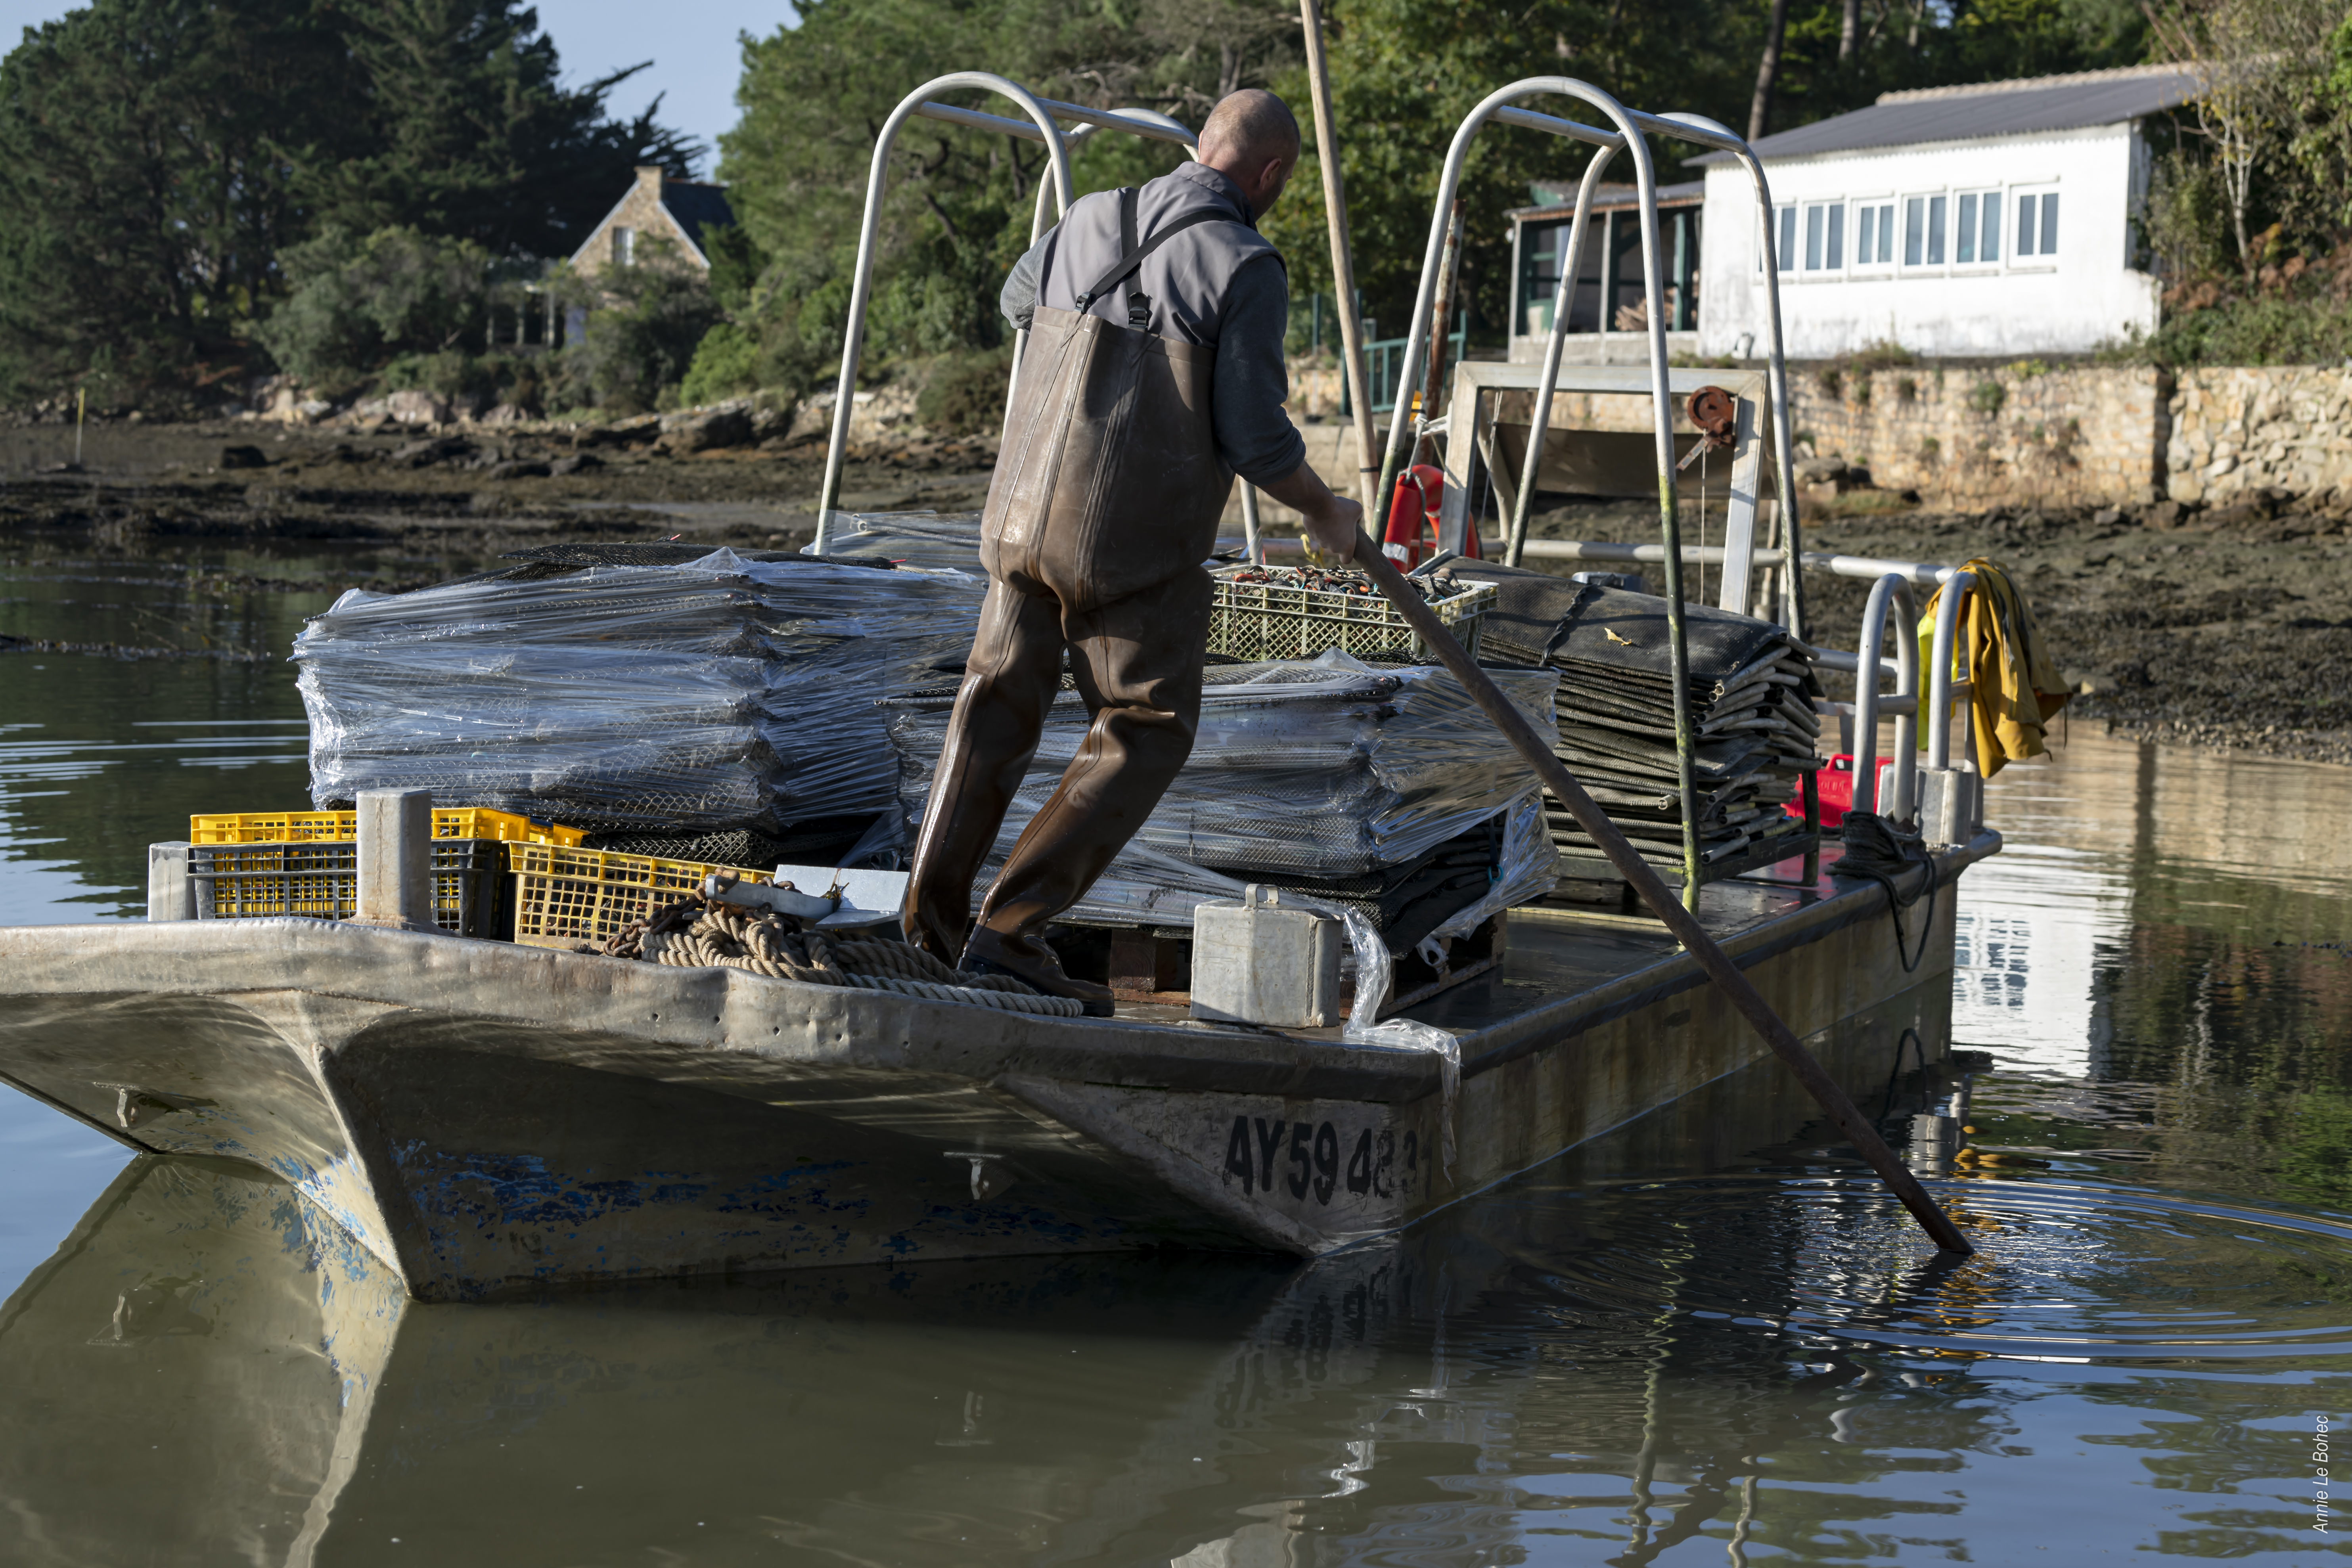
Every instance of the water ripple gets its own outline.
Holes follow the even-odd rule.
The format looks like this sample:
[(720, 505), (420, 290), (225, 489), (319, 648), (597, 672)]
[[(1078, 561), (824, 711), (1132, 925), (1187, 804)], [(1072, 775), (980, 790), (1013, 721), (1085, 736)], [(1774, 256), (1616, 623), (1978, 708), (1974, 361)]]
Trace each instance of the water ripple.
[(2051, 1179), (1959, 1179), (1929, 1184), (1979, 1250), (1973, 1258), (1949, 1260), (1926, 1251), (1909, 1217), (1870, 1179), (1711, 1176), (1656, 1182), (1587, 1194), (1585, 1247), (1545, 1258), (1540, 1270), (1554, 1289), (1599, 1319), (1654, 1318), (1663, 1310), (1731, 1325), (1928, 1356), (2136, 1364), (2352, 1356), (2352, 1222), (2334, 1216)]

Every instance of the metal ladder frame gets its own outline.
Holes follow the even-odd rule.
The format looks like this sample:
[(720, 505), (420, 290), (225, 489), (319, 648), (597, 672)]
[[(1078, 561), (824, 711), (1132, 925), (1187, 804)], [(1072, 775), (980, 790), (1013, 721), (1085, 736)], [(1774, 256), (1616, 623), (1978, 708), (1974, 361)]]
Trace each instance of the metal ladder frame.
[[(1069, 147), (1099, 129), (1118, 129), (1146, 139), (1175, 142), (1197, 157), (1197, 134), (1160, 111), (1138, 108), (1101, 110), (1040, 97), (994, 72), (950, 72), (924, 84), (901, 100), (878, 132), (873, 153), (844, 339), (826, 462), (818, 500), (814, 553), (824, 554), (837, 510), (856, 373), (862, 352), (881, 203), (886, 189), (888, 156), (906, 121), (914, 116), (1013, 136), (1046, 146), (1051, 180), (1040, 179), (1031, 233), (1033, 246), (1047, 228), (1045, 200), (1050, 187), (1057, 220), (1075, 198)], [(933, 94), (957, 89), (980, 89), (1013, 100), (1029, 117), (1025, 121), (929, 100)], [(1242, 496), (1247, 541), (1253, 561), (1262, 558), (1256, 491), (1244, 482)], [(1008, 420), (1029, 333), (1017, 330), (1005, 399)], [(1077, 121), (1076, 130), (1065, 132), (1056, 120)]]

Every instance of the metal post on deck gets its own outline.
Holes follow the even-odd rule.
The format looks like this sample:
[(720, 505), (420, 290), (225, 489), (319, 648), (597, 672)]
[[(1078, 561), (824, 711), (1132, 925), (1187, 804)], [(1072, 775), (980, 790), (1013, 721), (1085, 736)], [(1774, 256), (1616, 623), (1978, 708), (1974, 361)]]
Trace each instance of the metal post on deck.
[(361, 790), (355, 799), (357, 877), (356, 911), (351, 924), (436, 934), (432, 860), (433, 823), (430, 790)]

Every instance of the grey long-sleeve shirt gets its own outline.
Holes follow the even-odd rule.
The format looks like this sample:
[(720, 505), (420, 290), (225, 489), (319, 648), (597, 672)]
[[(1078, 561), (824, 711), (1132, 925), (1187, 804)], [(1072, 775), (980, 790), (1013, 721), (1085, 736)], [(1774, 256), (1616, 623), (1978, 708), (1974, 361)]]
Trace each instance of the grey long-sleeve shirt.
[[(1283, 480), (1305, 461), (1305, 443), (1283, 407), (1288, 393), (1283, 350), (1287, 323), (1287, 279), (1277, 254), (1256, 238), (1249, 204), (1231, 178), (1197, 163), (1143, 185), (1139, 205), (1139, 240), (1148, 240), (1167, 219), (1208, 205), (1254, 231), (1249, 237), (1234, 237), (1229, 225), (1206, 224), (1176, 237), (1147, 260), (1139, 279), (1153, 300), (1152, 330), (1165, 336), (1215, 347), (1211, 415), (1220, 457), (1244, 479), (1261, 485)], [(1030, 328), (1043, 282), (1048, 300), (1074, 308), (1076, 292), (1096, 279), (1071, 277), (1061, 243), (1075, 220), (1092, 228), (1106, 218), (1096, 204), (1108, 204), (1108, 233), (1116, 236), (1116, 193), (1098, 193), (1073, 205), (1068, 216), (1016, 262), (999, 299), (1003, 313), (1019, 330)], [(1115, 240), (1104, 259), (1117, 255)]]

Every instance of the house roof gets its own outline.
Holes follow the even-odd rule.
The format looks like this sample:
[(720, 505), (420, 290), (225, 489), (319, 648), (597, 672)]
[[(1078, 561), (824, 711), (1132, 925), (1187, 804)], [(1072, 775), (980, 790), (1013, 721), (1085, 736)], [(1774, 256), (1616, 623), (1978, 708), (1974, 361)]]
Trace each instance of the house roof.
[[(1760, 159), (1790, 158), (1885, 147), (1977, 140), (2007, 135), (2088, 128), (2120, 123), (2184, 105), (2200, 96), (2200, 83), (2192, 67), (2159, 65), (1887, 93), (1870, 107), (1762, 138), (1751, 145)], [(1691, 161), (1701, 164), (1726, 161), (1730, 154), (1717, 152)]]
[[(1505, 215), (1516, 219), (1573, 216), (1577, 186), (1572, 184), (1533, 182), (1529, 190), (1537, 205), (1510, 210)], [(1629, 208), (1638, 205), (1638, 187), (1633, 184), (1603, 184), (1595, 190), (1592, 212)], [(1659, 186), (1656, 193), (1661, 208), (1702, 204), (1706, 189), (1703, 180)]]
[(662, 203), (698, 251), (707, 254), (704, 227), (732, 226), (736, 221), (727, 198), (724, 185), (665, 178), (662, 186)]
[(687, 242), (695, 260), (707, 268), (709, 263), (704, 235), (706, 227), (731, 225), (736, 222), (722, 184), (672, 179), (651, 166), (640, 166), (636, 172), (638, 178), (590, 232), (570, 258), (572, 266), (579, 266), (600, 236), (604, 235), (649, 178), (659, 177), (662, 207)]

